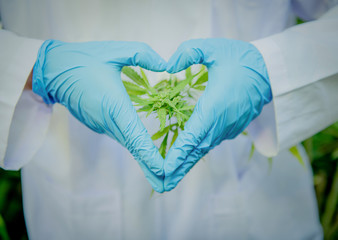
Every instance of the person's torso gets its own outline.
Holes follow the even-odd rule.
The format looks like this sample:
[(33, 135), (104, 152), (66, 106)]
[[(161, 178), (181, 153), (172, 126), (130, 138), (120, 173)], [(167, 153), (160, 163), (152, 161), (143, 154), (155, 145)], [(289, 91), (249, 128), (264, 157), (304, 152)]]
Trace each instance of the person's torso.
[[(313, 198), (311, 191), (299, 192), (301, 188), (308, 188), (311, 174), (303, 170), (291, 154), (285, 152), (276, 157), (271, 170), (266, 158), (256, 152), (249, 162), (251, 143), (247, 136), (240, 136), (233, 140), (224, 142), (213, 150), (190, 171), (174, 191), (150, 197), (151, 189), (138, 165), (127, 151), (112, 139), (92, 132), (75, 119), (61, 106), (56, 105), (45, 142), (33, 160), (23, 170), (25, 211), (29, 232), (32, 238), (67, 239), (167, 239), (284, 239), (294, 230), (293, 239), (298, 239), (304, 231), (314, 235), (319, 231), (314, 214), (305, 207), (298, 209), (298, 202), (293, 206), (293, 200), (311, 203), (307, 198)], [(8, 1), (2, 0), (0, 8), (4, 28), (25, 36), (42, 39), (52, 38), (67, 41), (120, 40), (146, 42), (167, 60), (182, 41), (193, 38), (224, 37), (250, 41), (282, 31), (293, 21), (289, 0), (255, 0), (165, 1), (79, 1), (54, 1), (50, 0)], [(150, 133), (154, 133), (159, 124), (156, 119), (142, 119)], [(301, 216), (308, 220), (306, 225), (299, 223), (297, 217), (292, 218), (292, 213), (295, 209), (299, 211), (296, 216)], [(295, 197), (287, 198), (285, 194)]]
[(3, 27), (16, 33), (27, 37), (43, 39), (56, 39), (66, 41), (89, 41), (110, 40), (139, 41), (146, 42), (165, 58), (169, 58), (181, 42), (194, 38), (220, 37), (233, 38), (246, 41), (250, 41), (277, 33), (294, 23), (294, 16), (291, 11), (290, 0), (277, 0), (273, 1), (265, 0), (207, 0), (185, 1), (175, 0), (171, 1), (161, 0), (144, 0), (140, 1), (126, 0), (105, 1), (77, 0), (68, 1), (38, 0), (25, 1), (15, 0), (10, 1), (2, 0), (0, 4), (0, 8)]

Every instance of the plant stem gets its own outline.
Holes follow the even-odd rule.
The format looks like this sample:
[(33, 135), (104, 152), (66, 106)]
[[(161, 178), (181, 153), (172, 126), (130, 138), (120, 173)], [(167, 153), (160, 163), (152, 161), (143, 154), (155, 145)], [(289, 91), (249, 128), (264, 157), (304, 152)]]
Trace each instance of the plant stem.
[(329, 194), (327, 201), (327, 205), (326, 206), (325, 211), (322, 218), (322, 223), (325, 237), (326, 236), (330, 231), (331, 222), (335, 212), (337, 204), (338, 194), (338, 164), (336, 164), (336, 169), (330, 193)]
[(313, 160), (313, 139), (312, 137), (308, 139), (303, 142), (303, 144), (307, 153), (309, 159), (312, 164)]

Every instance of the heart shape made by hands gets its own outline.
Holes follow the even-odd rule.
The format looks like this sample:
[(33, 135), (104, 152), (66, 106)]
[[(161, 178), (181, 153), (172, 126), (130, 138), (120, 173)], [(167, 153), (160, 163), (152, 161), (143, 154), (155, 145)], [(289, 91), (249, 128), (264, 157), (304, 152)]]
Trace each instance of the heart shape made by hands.
[[(169, 132), (173, 132), (169, 150), (165, 158), (163, 170), (164, 191), (169, 191), (174, 188), (198, 161), (212, 149), (226, 139), (233, 139), (245, 129), (253, 119), (259, 115), (264, 105), (271, 101), (272, 97), (268, 74), (263, 57), (255, 46), (250, 43), (228, 39), (194, 39), (182, 43), (168, 62), (166, 72), (174, 74), (186, 69), (184, 80), (179, 81), (175, 76), (158, 82), (155, 86), (151, 87), (143, 71), (139, 75), (130, 69), (122, 71), (136, 83), (124, 83), (132, 101), (139, 107), (138, 111), (143, 111), (149, 114), (155, 111), (160, 122), (160, 130), (152, 136), (153, 140), (163, 137), (159, 151), (164, 158), (167, 149)], [(205, 90), (197, 102), (196, 107), (189, 105), (189, 100), (193, 97), (192, 91), (200, 91)], [(203, 67), (194, 75), (189, 67), (195, 64), (202, 64), (208, 68)], [(166, 126), (166, 120), (176, 118), (176, 122), (169, 122)], [(209, 78), (207, 88), (203, 85)], [(184, 130), (178, 134), (179, 129)]]
[[(272, 98), (268, 75), (263, 58), (258, 50), (251, 43), (227, 39), (196, 39), (183, 42), (167, 63), (147, 44), (138, 42), (113, 41), (70, 43), (54, 40), (46, 40), (39, 49), (38, 57), (33, 69), (32, 86), (34, 92), (42, 97), (47, 104), (59, 103), (65, 106), (73, 116), (95, 132), (106, 134), (128, 149), (140, 166), (147, 179), (156, 191), (160, 192), (172, 190), (185, 175), (206, 153), (226, 139), (232, 139), (242, 132), (261, 111), (264, 104), (268, 103)], [(190, 70), (185, 71), (185, 80), (179, 81), (175, 76), (161, 81), (151, 88), (142, 70), (140, 75), (130, 70), (123, 71), (136, 83), (121, 83), (121, 69), (126, 66), (137, 66), (156, 72), (177, 73), (195, 64), (204, 64), (208, 69), (208, 74), (205, 67), (195, 74)], [(164, 137), (161, 146), (157, 149), (136, 112), (130, 100), (134, 101), (141, 108), (137, 110), (151, 113), (155, 110), (160, 121), (160, 131), (153, 136), (153, 139)], [(204, 90), (195, 107), (188, 101), (195, 91)], [(173, 136), (168, 153), (163, 161), (168, 143), (169, 131)], [(207, 88), (203, 85), (209, 77)], [(166, 119), (170, 120), (167, 126)]]

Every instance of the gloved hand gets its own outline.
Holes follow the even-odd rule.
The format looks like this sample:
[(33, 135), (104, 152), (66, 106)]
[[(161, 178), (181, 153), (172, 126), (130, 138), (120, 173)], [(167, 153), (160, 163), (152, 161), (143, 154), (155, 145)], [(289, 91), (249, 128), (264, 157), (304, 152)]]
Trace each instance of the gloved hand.
[(167, 72), (171, 73), (175, 73), (185, 69), (194, 64), (203, 64), (207, 66), (209, 75), (207, 86), (204, 92), (198, 101), (192, 115), (186, 124), (184, 130), (180, 134), (166, 156), (164, 167), (165, 174), (164, 187), (166, 191), (172, 190), (185, 175), (196, 163), (200, 159), (212, 149), (226, 139), (233, 139), (244, 130), (253, 119), (259, 115), (262, 109), (263, 105), (271, 101), (272, 97), (267, 70), (263, 58), (260, 53), (252, 44), (236, 40), (224, 39), (198, 39), (183, 42), (167, 63)]
[(123, 42), (113, 41), (101, 42), (69, 43), (53, 40), (49, 40), (44, 42), (40, 49), (36, 63), (33, 70), (33, 91), (42, 97), (47, 104), (59, 103), (63, 105), (80, 121), (95, 132), (106, 134), (116, 140), (130, 151), (141, 167), (146, 177), (156, 192), (163, 192), (163, 160), (147, 131), (138, 116), (127, 93), (121, 80), (121, 67), (128, 65), (137, 66), (154, 71), (164, 71), (166, 67), (166, 62), (153, 50), (146, 44), (138, 42)]

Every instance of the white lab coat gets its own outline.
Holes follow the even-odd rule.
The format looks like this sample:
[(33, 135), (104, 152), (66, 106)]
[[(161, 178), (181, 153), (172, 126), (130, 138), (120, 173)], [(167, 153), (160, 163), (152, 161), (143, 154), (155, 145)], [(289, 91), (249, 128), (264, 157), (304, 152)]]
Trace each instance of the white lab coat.
[[(2, 167), (8, 169), (22, 169), (24, 211), (29, 237), (33, 239), (281, 239), (322, 239), (322, 231), (318, 217), (312, 181), (312, 173), (308, 161), (305, 170), (286, 149), (317, 132), (338, 119), (338, 43), (338, 7), (334, 8), (319, 20), (282, 31), (294, 23), (294, 13), (310, 20), (322, 16), (331, 5), (325, 1), (257, 0), (163, 1), (104, 1), (0, 0), (0, 11), (4, 30), (0, 32), (0, 157)], [(262, 53), (267, 65), (274, 97), (273, 102), (265, 106), (261, 115), (250, 124), (248, 131), (258, 150), (248, 162), (251, 140), (245, 136), (239, 136), (233, 140), (224, 142), (213, 150), (190, 171), (177, 187), (169, 193), (150, 195), (151, 188), (138, 165), (127, 151), (109, 137), (92, 132), (78, 121), (61, 105), (47, 106), (33, 92), (21, 91), (35, 61), (38, 49), (44, 39), (52, 38), (67, 41), (111, 40), (133, 40), (146, 42), (167, 60), (183, 40), (202, 37), (224, 37), (252, 41)], [(149, 132), (153, 134), (158, 123), (148, 119), (142, 118)], [(277, 152), (270, 171), (266, 156), (275, 156)], [(149, 73), (155, 82), (159, 75)], [(300, 149), (305, 159), (304, 150)]]

